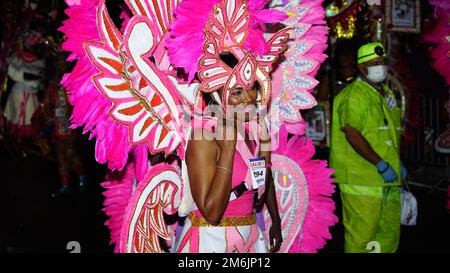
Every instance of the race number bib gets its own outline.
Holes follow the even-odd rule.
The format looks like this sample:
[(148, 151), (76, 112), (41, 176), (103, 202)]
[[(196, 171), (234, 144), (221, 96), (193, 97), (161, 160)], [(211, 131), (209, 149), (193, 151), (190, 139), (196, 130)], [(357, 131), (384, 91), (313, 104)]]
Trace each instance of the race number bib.
[(250, 162), (250, 167), (253, 189), (263, 188), (265, 185), (266, 170), (265, 163), (265, 159), (262, 157), (258, 158), (253, 158), (249, 160)]

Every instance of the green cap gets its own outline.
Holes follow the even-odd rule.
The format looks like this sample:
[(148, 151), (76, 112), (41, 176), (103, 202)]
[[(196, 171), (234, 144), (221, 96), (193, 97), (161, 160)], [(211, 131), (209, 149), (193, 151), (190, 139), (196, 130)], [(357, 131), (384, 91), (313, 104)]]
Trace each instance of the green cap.
[(374, 59), (382, 56), (385, 57), (387, 56), (383, 45), (379, 42), (373, 42), (364, 45), (359, 48), (358, 53), (358, 64), (360, 64)]

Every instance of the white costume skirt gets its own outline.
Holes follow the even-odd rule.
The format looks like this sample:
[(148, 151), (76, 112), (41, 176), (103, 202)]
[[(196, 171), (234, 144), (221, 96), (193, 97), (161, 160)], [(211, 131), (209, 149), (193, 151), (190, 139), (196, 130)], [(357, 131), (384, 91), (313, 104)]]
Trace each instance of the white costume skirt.
[(31, 136), (32, 132), (31, 119), (34, 113), (38, 106), (38, 101), (37, 97), (35, 93), (17, 91), (13, 91), (9, 96), (6, 105), (4, 114), (6, 118), (8, 124), (12, 131), (14, 135), (21, 137), (22, 136)]
[(227, 226), (194, 226), (189, 216), (186, 220), (181, 232), (172, 248), (171, 252), (178, 253), (267, 253), (268, 251), (265, 242), (264, 234), (261, 232), (256, 223), (251, 225)]

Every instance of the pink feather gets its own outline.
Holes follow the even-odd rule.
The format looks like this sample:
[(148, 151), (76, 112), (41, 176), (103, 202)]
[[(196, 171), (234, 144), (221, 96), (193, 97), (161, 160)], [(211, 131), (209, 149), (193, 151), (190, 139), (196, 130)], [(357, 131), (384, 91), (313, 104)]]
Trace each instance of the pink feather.
[(90, 132), (90, 139), (96, 137), (96, 160), (100, 163), (107, 163), (109, 169), (115, 169), (122, 170), (128, 159), (128, 155), (131, 150), (129, 142), (129, 134), (127, 128), (116, 123), (107, 115), (111, 107), (111, 102), (98, 91), (90, 78), (98, 73), (97, 69), (92, 65), (84, 49), (83, 44), (86, 41), (101, 41), (96, 22), (96, 13), (100, 0), (81, 0), (79, 5), (73, 4), (65, 11), (69, 19), (65, 20), (59, 30), (65, 34), (67, 39), (62, 46), (64, 50), (72, 52), (67, 61), (77, 61), (76, 65), (70, 73), (65, 74), (61, 82), (68, 92), (70, 96), (70, 103), (74, 106), (71, 118), (72, 123), (71, 128), (83, 127), (83, 134)]
[(185, 72), (189, 74), (189, 78), (191, 81), (198, 70), (197, 62), (201, 55), (204, 39), (203, 31), (212, 9), (213, 5), (221, 1), (219, 0), (188, 0), (180, 3), (174, 12), (176, 20), (169, 26), (170, 34), (170, 38), (166, 40), (166, 45), (171, 63), (180, 68), (183, 68)]
[[(189, 81), (193, 80), (195, 74), (198, 70), (197, 63), (202, 53), (202, 49), (204, 41), (204, 32), (205, 25), (211, 13), (212, 7), (222, 0), (185, 0), (179, 4), (174, 13), (176, 18), (175, 22), (169, 27), (170, 31), (170, 38), (167, 40), (166, 45), (171, 63), (176, 67), (181, 68), (189, 75)], [(248, 0), (248, 6), (249, 10), (252, 14), (250, 20), (251, 29), (245, 43), (245, 49), (250, 50), (256, 54), (263, 54), (267, 52), (268, 46), (264, 38), (263, 33), (264, 28), (263, 23), (277, 23), (287, 18), (287, 15), (280, 11), (269, 9), (263, 9), (267, 4), (268, 0)]]
[(119, 253), (119, 248), (120, 236), (126, 209), (130, 200), (132, 195), (133, 183), (135, 176), (134, 168), (135, 168), (134, 164), (130, 163), (126, 165), (123, 171), (119, 172), (111, 173), (107, 175), (107, 180), (100, 185), (107, 190), (102, 194), (106, 197), (103, 203), (104, 207), (103, 212), (110, 218), (104, 223), (110, 229), (111, 239), (110, 244), (115, 244), (114, 251)]

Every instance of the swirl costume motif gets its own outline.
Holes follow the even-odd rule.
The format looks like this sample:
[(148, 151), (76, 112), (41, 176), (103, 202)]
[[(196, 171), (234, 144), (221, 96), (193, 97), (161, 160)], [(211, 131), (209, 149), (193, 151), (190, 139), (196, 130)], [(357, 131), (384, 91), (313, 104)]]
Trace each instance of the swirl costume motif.
[[(311, 141), (296, 136), (288, 140), (287, 133), (303, 135), (305, 124), (298, 110), (311, 108), (317, 103), (309, 92), (319, 83), (313, 78), (326, 56), (322, 54), (326, 47), (327, 33), (321, 1), (297, 0), (284, 5), (284, 1), (248, 0), (125, 0), (132, 14), (120, 31), (112, 22), (103, 0), (67, 1), (69, 8), (65, 11), (69, 17), (60, 29), (68, 37), (62, 48), (72, 52), (68, 60), (78, 62), (72, 72), (65, 75), (62, 81), (70, 96), (70, 102), (74, 106), (72, 120), (74, 127), (83, 126), (85, 132), (96, 138), (96, 159), (116, 172), (110, 174), (102, 185), (106, 188), (105, 213), (110, 217), (106, 224), (110, 229), (116, 252), (163, 252), (162, 239), (171, 245), (171, 250), (181, 252), (243, 252), (266, 251), (265, 235), (270, 225), (270, 217), (265, 208), (257, 217), (249, 210), (245, 212), (233, 212), (233, 202), (242, 202), (251, 209), (252, 200), (244, 195), (230, 202), (225, 216), (238, 216), (226, 220), (225, 227), (205, 227), (192, 199), (184, 157), (191, 130), (198, 126), (205, 128), (216, 125), (215, 119), (197, 118), (206, 106), (201, 93), (209, 93), (225, 111), (229, 93), (236, 85), (247, 89), (256, 81), (261, 86), (260, 104), (268, 106), (272, 141), (278, 148), (272, 154), (272, 168), (279, 206), (284, 242), (279, 252), (314, 252), (325, 245), (325, 239), (331, 238), (328, 228), (337, 222), (330, 196), (334, 190), (326, 162), (311, 160), (314, 150)], [(243, 178), (249, 183), (248, 161), (252, 153), (241, 146), (238, 141), (234, 165), (233, 186)], [(153, 165), (149, 164), (149, 153), (177, 156), (182, 165), (164, 163)], [(166, 224), (164, 215), (188, 216), (184, 227)], [(223, 52), (232, 53), (238, 63), (233, 69), (220, 60)], [(282, 22), (287, 27), (269, 35), (267, 25)], [(274, 66), (283, 53), (283, 60), (278, 66)], [(186, 72), (186, 77), (180, 76), (179, 70)], [(219, 89), (223, 90), (221, 98), (217, 93)]]

